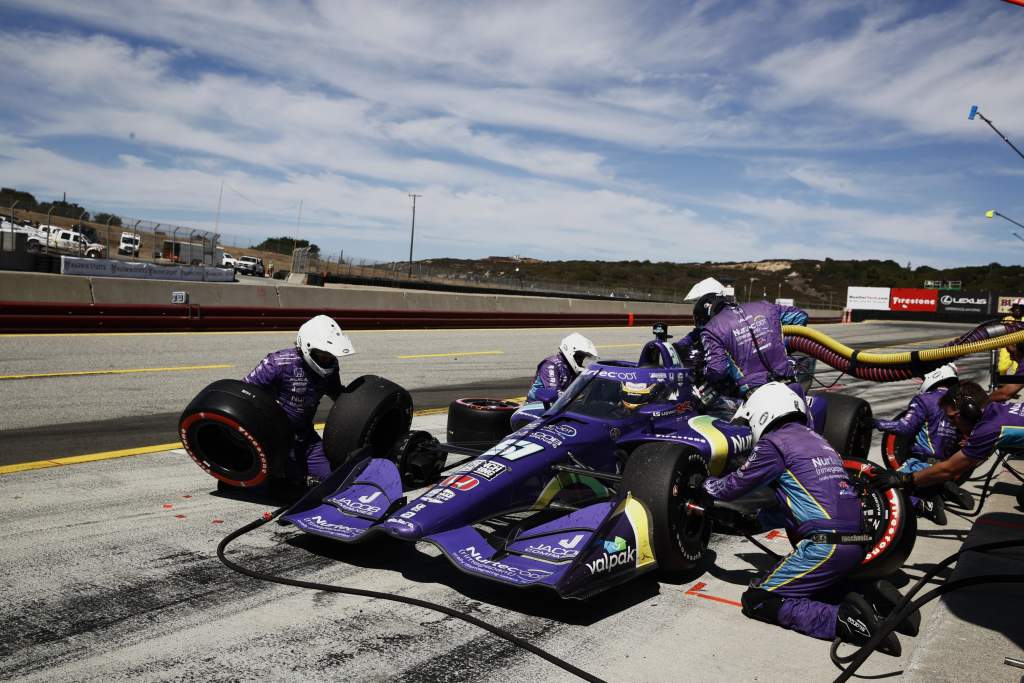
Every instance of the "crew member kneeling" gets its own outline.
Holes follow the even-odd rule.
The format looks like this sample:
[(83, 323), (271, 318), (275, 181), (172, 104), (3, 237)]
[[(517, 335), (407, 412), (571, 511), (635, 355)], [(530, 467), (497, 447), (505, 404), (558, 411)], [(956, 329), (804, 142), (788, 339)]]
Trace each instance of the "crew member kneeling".
[[(831, 640), (837, 637), (856, 644), (865, 643), (879, 628), (879, 617), (864, 595), (849, 593), (839, 605), (819, 600), (825, 591), (833, 589), (861, 564), (865, 551), (856, 537), (862, 532), (862, 513), (858, 494), (849, 481), (839, 456), (822, 437), (806, 426), (806, 402), (782, 382), (770, 382), (753, 391), (733, 419), (749, 423), (756, 446), (742, 468), (725, 476), (705, 480), (704, 490), (715, 500), (732, 501), (762, 486), (773, 486), (787, 527), (796, 541), (794, 551), (780, 560), (771, 570), (754, 581), (742, 597), (742, 612), (750, 618), (776, 624), (816, 638)], [(898, 656), (901, 649), (897, 637), (892, 633), (883, 640), (879, 650)]]
[(336, 400), (342, 389), (339, 373), (339, 357), (355, 354), (352, 343), (333, 319), (324, 315), (319, 315), (304, 323), (298, 331), (295, 346), (270, 353), (244, 378), (244, 382), (262, 387), (271, 393), (288, 417), (294, 431), (295, 440), (288, 462), (286, 475), (288, 480), (295, 483), (314, 483), (330, 474), (331, 466), (325, 455), (321, 438), (314, 429), (314, 417), (320, 401), (325, 394)]

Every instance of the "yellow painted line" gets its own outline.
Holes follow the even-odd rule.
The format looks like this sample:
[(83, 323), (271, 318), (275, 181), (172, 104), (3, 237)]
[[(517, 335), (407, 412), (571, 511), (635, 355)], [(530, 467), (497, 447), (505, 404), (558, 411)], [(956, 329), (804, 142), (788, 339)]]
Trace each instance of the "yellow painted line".
[[(0, 466), (0, 476), (11, 473), (35, 470), (68, 465), (107, 460), (125, 457), (169, 451), (178, 449), (182, 447), (180, 442), (169, 443), (66, 457)], [(447, 413), (448, 407), (419, 410), (412, 414), (417, 417)], [(510, 401), (525, 402), (526, 396), (501, 399)], [(314, 428), (318, 430), (324, 430), (325, 423), (315, 423)]]
[(600, 345), (595, 346), (599, 349), (624, 348), (635, 347), (643, 346), (641, 343), (629, 343), (627, 344), (622, 344)]
[(84, 376), (166, 372), (234, 368), (233, 364), (210, 364), (202, 365), (149, 368), (119, 369), (62, 372), (50, 373), (24, 374), (0, 376), (0, 380), (22, 380), (27, 379)]
[(475, 351), (473, 352), (462, 352), (440, 353), (430, 354), (400, 355), (396, 357), (400, 359), (416, 359), (429, 358), (446, 357), (469, 356), (503, 355), (504, 351)]

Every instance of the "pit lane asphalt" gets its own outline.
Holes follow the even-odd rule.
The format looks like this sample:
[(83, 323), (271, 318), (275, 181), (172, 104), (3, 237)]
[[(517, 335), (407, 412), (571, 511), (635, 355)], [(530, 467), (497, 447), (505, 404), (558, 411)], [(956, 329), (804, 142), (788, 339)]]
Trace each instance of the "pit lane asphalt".
[[(273, 506), (218, 496), (211, 479), (179, 451), (9, 474), (0, 477), (2, 571), (0, 575), (0, 679), (102, 681), (229, 680), (489, 681), (575, 680), (544, 662), (459, 621), (410, 607), (262, 583), (232, 573), (215, 560), (215, 545), (227, 533)], [(250, 566), (303, 579), (395, 592), (442, 603), (503, 626), (607, 680), (649, 681), (830, 680), (837, 674), (827, 658), (828, 644), (746, 619), (730, 601), (736, 601), (753, 572), (769, 560), (743, 538), (713, 537), (714, 564), (705, 574), (677, 583), (645, 577), (583, 602), (561, 602), (548, 593), (523, 592), (463, 576), (444, 559), (424, 557), (411, 545), (383, 540), (347, 547), (272, 525), (244, 538), (231, 548), (232, 557)], [(905, 573), (914, 576), (959, 547), (967, 525), (954, 517), (949, 527), (937, 528), (925, 521)], [(833, 327), (836, 336), (866, 346), (942, 336), (952, 328), (887, 325)], [(905, 406), (917, 386), (912, 382), (876, 385), (842, 379), (844, 391), (866, 397), (879, 415), (892, 415)], [(925, 633), (917, 639), (904, 638), (903, 658), (873, 657), (860, 673), (881, 673), (912, 666), (906, 679), (916, 680), (911, 660), (936, 616), (934, 603), (924, 613)], [(445, 415), (417, 417), (415, 427), (443, 434)], [(960, 364), (965, 373), (980, 378), (986, 361), (979, 357)], [(962, 646), (973, 647), (971, 626), (963, 625)], [(540, 333), (545, 351), (561, 332)], [(788, 544), (761, 536), (764, 542), (784, 553)], [(520, 333), (508, 332), (501, 338), (518, 341)], [(643, 340), (645, 332), (618, 331)], [(86, 348), (99, 340), (77, 339)], [(428, 334), (417, 345), (426, 352)], [(966, 672), (949, 671), (952, 680)]]
[[(283, 332), (227, 333), (55, 335), (0, 336), (0, 377), (44, 375), (22, 379), (0, 379), (0, 466), (175, 442), (179, 413), (197, 392), (215, 379), (244, 376), (268, 352), (293, 344), (294, 334)], [(417, 409), (442, 408), (456, 398), (478, 394), (506, 398), (524, 395), (540, 359), (554, 352), (566, 329), (507, 330), (358, 331), (350, 333), (358, 353), (342, 365), (343, 382), (362, 374), (378, 374), (395, 380), (411, 391)], [(910, 323), (867, 323), (852, 325), (824, 325), (820, 328), (853, 346), (863, 348), (953, 335), (960, 327)], [(586, 328), (604, 357), (633, 358), (650, 335), (647, 327), (623, 328)], [(118, 374), (52, 376), (83, 371), (107, 371)], [(324, 400), (318, 419), (324, 419), (331, 402)], [(202, 368), (211, 365), (231, 367)]]

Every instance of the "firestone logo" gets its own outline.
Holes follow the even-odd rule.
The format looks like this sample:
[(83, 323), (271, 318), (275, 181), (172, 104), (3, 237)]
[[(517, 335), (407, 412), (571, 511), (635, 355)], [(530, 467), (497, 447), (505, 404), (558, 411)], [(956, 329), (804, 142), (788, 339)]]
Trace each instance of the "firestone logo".
[(931, 305), (935, 300), (928, 298), (906, 298), (897, 296), (893, 296), (893, 304), (908, 305)]

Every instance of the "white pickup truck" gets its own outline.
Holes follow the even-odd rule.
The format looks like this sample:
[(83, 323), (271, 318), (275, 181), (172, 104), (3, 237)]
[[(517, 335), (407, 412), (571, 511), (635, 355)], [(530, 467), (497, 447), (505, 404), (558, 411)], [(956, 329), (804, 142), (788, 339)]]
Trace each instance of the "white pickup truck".
[(44, 247), (62, 253), (93, 258), (102, 258), (105, 254), (105, 249), (102, 245), (90, 241), (80, 233), (70, 229), (53, 226), (40, 226), (36, 231), (36, 235), (30, 235), (27, 242), (29, 249), (38, 251)]

